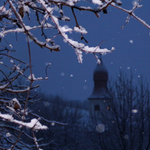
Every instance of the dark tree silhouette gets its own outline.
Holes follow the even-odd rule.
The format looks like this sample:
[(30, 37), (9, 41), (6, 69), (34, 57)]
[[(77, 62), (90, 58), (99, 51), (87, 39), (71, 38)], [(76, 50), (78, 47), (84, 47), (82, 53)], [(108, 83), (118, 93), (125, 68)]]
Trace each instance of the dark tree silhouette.
[[(92, 133), (90, 139), (93, 140), (93, 145), (95, 145), (96, 149), (100, 148), (110, 150), (120, 149), (121, 150), (131, 150), (135, 149), (142, 150), (146, 149), (147, 150), (150, 148), (149, 142), (150, 138), (149, 117), (150, 113), (149, 111), (150, 104), (150, 93), (149, 86), (146, 81), (144, 81), (142, 77), (139, 79), (137, 84), (133, 83), (135, 82), (132, 74), (129, 78), (125, 73), (120, 72), (120, 76), (119, 77), (115, 82), (111, 82), (110, 90), (113, 97), (113, 103), (110, 104), (110, 110), (106, 113), (101, 112), (100, 116), (104, 116), (102, 117), (93, 117), (89, 123), (91, 128)], [(99, 128), (95, 128), (98, 127), (99, 124)]]

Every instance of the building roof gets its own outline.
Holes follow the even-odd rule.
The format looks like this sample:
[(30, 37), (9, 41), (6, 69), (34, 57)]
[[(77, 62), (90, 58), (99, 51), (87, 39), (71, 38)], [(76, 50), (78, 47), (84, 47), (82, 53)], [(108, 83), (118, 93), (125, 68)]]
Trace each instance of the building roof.
[(108, 80), (108, 72), (104, 64), (103, 63), (102, 59), (100, 59), (101, 61), (101, 63), (97, 65), (94, 71), (93, 75), (93, 79), (94, 81), (97, 80)]
[(100, 59), (101, 61), (101, 63), (97, 65), (95, 69), (93, 74), (94, 86), (93, 92), (92, 95), (87, 99), (91, 100), (98, 99), (96, 100), (103, 99), (112, 99), (112, 97), (111, 97), (107, 87), (108, 76), (108, 72), (104, 64), (103, 63), (102, 59)]

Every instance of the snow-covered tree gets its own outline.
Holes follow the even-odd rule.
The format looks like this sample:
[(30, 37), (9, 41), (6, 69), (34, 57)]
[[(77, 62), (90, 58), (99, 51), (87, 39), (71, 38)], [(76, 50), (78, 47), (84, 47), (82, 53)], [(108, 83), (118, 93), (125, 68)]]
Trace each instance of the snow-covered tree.
[[(135, 18), (149, 29), (150, 29), (149, 25), (141, 19), (135, 15), (134, 11), (141, 7), (140, 0), (133, 2), (133, 7), (130, 11), (121, 7), (122, 3), (120, 0), (94, 0), (90, 1), (70, 0), (2, 0), (0, 2), (0, 25), (0, 63), (1, 67), (0, 74), (1, 72), (0, 87), (0, 116), (1, 120), (0, 129), (1, 130), (0, 137), (0, 149), (21, 149), (26, 148), (31, 149), (33, 146), (40, 150), (40, 140), (36, 139), (35, 131), (40, 130), (48, 130), (47, 126), (41, 124), (39, 119), (47, 120), (37, 115), (33, 115), (28, 107), (28, 102), (33, 102), (40, 98), (35, 96), (31, 91), (39, 87), (39, 85), (35, 85), (36, 81), (48, 79), (47, 70), (51, 64), (49, 62), (46, 68), (46, 77), (36, 77), (39, 75), (34, 75), (32, 67), (32, 62), (30, 40), (31, 40), (37, 45), (41, 48), (56, 52), (60, 51), (60, 47), (57, 42), (57, 38), (60, 36), (64, 42), (68, 43), (74, 50), (77, 56), (79, 62), (82, 63), (83, 58), (82, 57), (82, 52), (90, 53), (94, 54), (99, 64), (100, 62), (96, 54), (98, 53), (102, 54), (111, 53), (114, 49), (113, 44), (109, 51), (107, 48), (100, 48), (100, 46), (103, 42), (101, 40), (99, 45), (91, 47), (89, 46), (85, 36), (88, 32), (86, 29), (79, 24), (78, 19), (76, 15), (75, 10), (90, 12), (94, 14), (97, 18), (101, 12), (106, 13), (109, 7), (114, 7), (123, 11), (127, 13), (128, 15), (126, 22), (129, 22), (130, 16)], [(16, 49), (17, 45), (14, 45), (17, 43), (19, 35), (26, 37), (29, 62), (25, 62), (16, 56), (17, 51), (22, 49)], [(20, 139), (23, 134), (34, 141), (35, 145), (30, 145), (30, 146)], [(17, 81), (20, 77), (28, 80), (29, 84), (18, 84)], [(81, 33), (80, 39), (75, 40), (71, 38), (74, 35), (69, 33)], [(32, 132), (32, 137), (24, 132), (24, 128), (29, 128)], [(70, 12), (73, 16), (71, 18), (69, 14), (65, 14), (64, 10), (66, 7), (70, 8)], [(74, 27), (69, 27), (69, 21), (75, 21)], [(11, 38), (13, 43), (7, 41), (7, 38)], [(34, 116), (32, 118), (27, 116), (30, 114)], [(63, 123), (55, 122), (62, 125), (64, 125)], [(16, 38), (16, 43), (13, 42)], [(53, 122), (47, 121), (51, 123)]]

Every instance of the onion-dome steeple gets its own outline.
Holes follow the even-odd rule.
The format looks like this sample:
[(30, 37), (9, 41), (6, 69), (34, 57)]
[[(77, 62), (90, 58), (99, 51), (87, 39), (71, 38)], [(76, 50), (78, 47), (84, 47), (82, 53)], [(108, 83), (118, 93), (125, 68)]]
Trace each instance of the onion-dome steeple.
[(108, 72), (105, 66), (102, 61), (102, 59), (100, 59), (101, 63), (97, 65), (94, 71), (93, 75), (93, 79), (94, 81), (103, 80), (108, 80)]
[(108, 72), (104, 64), (103, 63), (102, 59), (100, 59), (101, 61), (101, 63), (97, 65), (94, 71), (93, 76), (94, 83), (94, 87), (92, 95), (88, 98), (89, 100), (100, 99), (111, 99), (111, 97), (108, 91), (107, 85), (108, 77)]

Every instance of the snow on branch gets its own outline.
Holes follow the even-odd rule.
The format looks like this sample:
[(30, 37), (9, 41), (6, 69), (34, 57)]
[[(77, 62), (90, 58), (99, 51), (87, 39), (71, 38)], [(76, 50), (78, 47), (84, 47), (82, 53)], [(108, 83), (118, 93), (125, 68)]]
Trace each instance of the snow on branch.
[(88, 33), (85, 28), (84, 28), (81, 26), (77, 27), (74, 27), (74, 31), (84, 34), (87, 34)]
[(104, 54), (112, 52), (114, 49), (114, 48), (113, 46), (111, 50), (109, 50), (106, 48), (102, 49), (98, 47), (92, 47), (86, 46), (82, 43), (78, 43), (78, 41), (75, 41), (69, 38), (67, 34), (65, 32), (72, 30), (69, 28), (64, 30), (64, 27), (61, 27), (59, 24), (58, 20), (55, 16), (51, 15), (50, 17), (51, 17), (56, 26), (59, 31), (59, 32), (64, 39), (65, 41), (66, 42), (74, 48), (78, 57), (79, 62), (82, 63), (82, 58), (81, 60), (82, 56), (82, 53), (78, 51), (82, 51), (88, 53), (97, 53)]
[[(38, 29), (38, 28), (45, 28), (45, 29), (48, 29), (48, 28), (55, 28), (54, 26), (51, 25), (51, 24), (49, 24), (48, 23), (42, 26), (41, 24), (40, 26), (33, 26), (33, 27), (30, 27), (30, 26), (25, 26), (25, 29), (24, 28), (17, 28), (13, 30), (13, 29), (10, 29), (10, 30), (5, 30), (0, 32), (0, 35), (3, 38), (5, 35), (9, 33), (25, 33), (26, 30), (30, 31), (30, 30)], [(26, 29), (26, 30), (25, 29)]]
[(24, 89), (17, 90), (9, 88), (5, 88), (9, 85), (7, 84), (0, 86), (0, 90), (3, 90), (7, 92), (14, 93), (25, 93), (32, 89), (40, 87), (38, 86), (40, 85), (37, 85), (33, 87), (30, 88), (28, 87)]
[(36, 114), (32, 112), (28, 112), (33, 116), (39, 118), (40, 118), (46, 122), (53, 124), (63, 125), (64, 126), (68, 125), (68, 123), (64, 123), (53, 120), (53, 121), (48, 120), (43, 117), (40, 116), (40, 117)]
[(100, 0), (92, 0), (92, 1), (94, 4), (103, 5), (102, 1)]
[(48, 43), (39, 41), (37, 38), (32, 35), (29, 31), (31, 28), (30, 27), (25, 25), (22, 19), (20, 14), (16, 11), (16, 9), (13, 4), (10, 0), (8, 0), (9, 3), (16, 17), (19, 21), (19, 22), (24, 30), (25, 33), (38, 45), (42, 48), (44, 47), (50, 49), (52, 52), (52, 50), (57, 51), (59, 51), (59, 46), (58, 45), (52, 46), (51, 47)]
[[(12, 126), (6, 125), (2, 125), (1, 123), (0, 128), (5, 128), (9, 129), (13, 131), (17, 131), (19, 134), (20, 130), (19, 129)], [(23, 131), (21, 132), (28, 138), (32, 140), (34, 140), (33, 137), (32, 137), (25, 132)]]
[(0, 90), (2, 90), (6, 88), (9, 84), (8, 83), (0, 86)]
[[(70, 37), (68, 36), (67, 32), (74, 32), (72, 31), (79, 32), (81, 35), (81, 40), (84, 39), (86, 43), (88, 43), (86, 39), (84, 38), (82, 34), (87, 34), (87, 33), (86, 29), (78, 24), (77, 19), (75, 15), (74, 10), (75, 9), (86, 11), (90, 11), (96, 14), (96, 16), (100, 16), (97, 14), (102, 11), (104, 11), (110, 6), (116, 7), (116, 8), (121, 10), (124, 11), (130, 15), (128, 16), (132, 16), (148, 28), (150, 29), (150, 26), (144, 21), (135, 15), (134, 12), (136, 9), (141, 7), (141, 5), (139, 5), (140, 0), (133, 2), (133, 6), (132, 10), (127, 10), (119, 6), (123, 4), (122, 3), (121, 0), (91, 0), (91, 2), (86, 5), (84, 5), (86, 3), (84, 0), (83, 5), (77, 0), (72, 0), (66, 1), (56, 0), (48, 1), (48, 2), (44, 0), (37, 0), (37, 3), (35, 3), (27, 1), (23, 2), (19, 2), (17, 8), (17, 3), (13, 3), (12, 1), (8, 0), (8, 4), (9, 3), (12, 10), (11, 16), (15, 15), (17, 19), (16, 21), (17, 21), (18, 28), (14, 29), (10, 29), (8, 30), (4, 29), (0, 34), (1, 37), (4, 37), (6, 33), (19, 32), (26, 33), (34, 42), (42, 48), (46, 48), (51, 50), (52, 51), (60, 51), (60, 49), (59, 45), (55, 45), (53, 41), (50, 40), (54, 38), (58, 35), (61, 35), (65, 41), (75, 49), (75, 53), (77, 54), (79, 62), (82, 62), (82, 53), (78, 51), (80, 51), (88, 53), (97, 53), (104, 54), (112, 52), (114, 49), (113, 47), (109, 50), (105, 48), (102, 49), (97, 46), (93, 47), (89, 47), (89, 46), (74, 40)], [(62, 18), (64, 17), (64, 13), (62, 9), (63, 5), (71, 8), (76, 23), (76, 27), (72, 29), (68, 27), (60, 25), (59, 20), (63, 21), (67, 21), (66, 20)], [(23, 13), (26, 13), (31, 15), (31, 9), (34, 10), (33, 14), (35, 14), (37, 18), (37, 22), (41, 25), (30, 27), (29, 25), (25, 25), (25, 23), (23, 19), (24, 18), (21, 11), (23, 11)], [(30, 30), (36, 29), (40, 28), (42, 32), (42, 36), (43, 34), (45, 38), (45, 42), (41, 42), (38, 38), (31, 33)], [(51, 38), (47, 37), (47, 36), (42, 29), (49, 28), (57, 29), (58, 33)], [(55, 11), (57, 11), (63, 17), (59, 17), (55, 15), (54, 16)], [(5, 7), (1, 7), (2, 13), (4, 13), (10, 9), (6, 10)], [(40, 21), (38, 13), (43, 15), (43, 19), (41, 20)], [(54, 26), (48, 23), (48, 21), (51, 21), (51, 19), (54, 24)], [(59, 10), (55, 10), (54, 4), (55, 5), (57, 5), (58, 9)], [(46, 39), (51, 39), (47, 41)], [(130, 17), (128, 17), (129, 21)], [(90, 5), (93, 4), (95, 5)], [(9, 19), (11, 18), (6, 18)], [(48, 44), (50, 43), (51, 45)]]
[[(66, 42), (74, 48), (76, 53), (78, 57), (79, 62), (82, 63), (82, 53), (79, 51), (82, 51), (88, 53), (97, 53), (104, 54), (112, 52), (114, 49), (113, 47), (111, 50), (105, 49), (107, 48), (101, 49), (98, 47), (92, 47), (86, 46), (82, 43), (77, 42), (79, 41), (75, 41), (71, 39), (70, 39), (66, 33), (67, 32), (72, 32), (73, 30), (73, 29), (69, 28), (70, 27), (62, 26), (60, 25), (57, 17), (53, 15), (51, 10), (52, 10), (46, 3), (42, 0), (38, 0), (41, 4), (45, 10), (47, 15), (49, 15), (49, 16), (52, 20), (56, 27), (59, 32), (59, 33), (63, 38), (65, 42)], [(74, 29), (74, 31), (79, 32), (85, 34), (88, 32), (82, 27), (80, 26), (78, 27), (74, 27)], [(107, 6), (110, 2), (104, 6), (107, 7)]]
[(28, 78), (28, 80), (33, 81), (46, 80), (49, 78), (47, 77), (43, 78), (41, 77), (37, 77), (37, 79), (33, 73), (32, 75), (30, 74)]
[(55, 50), (53, 51), (60, 51), (60, 49), (59, 45), (50, 46), (47, 42), (43, 42), (39, 41), (36, 37), (32, 36), (34, 35), (29, 32), (28, 33), (29, 37), (38, 45), (42, 48), (44, 47), (51, 50), (51, 51)]
[(41, 124), (38, 119), (34, 118), (28, 123), (24, 122), (14, 119), (12, 115), (6, 114), (4, 114), (0, 113), (0, 117), (11, 122), (19, 125), (22, 126), (35, 130), (46, 130), (49, 128), (46, 126)]

